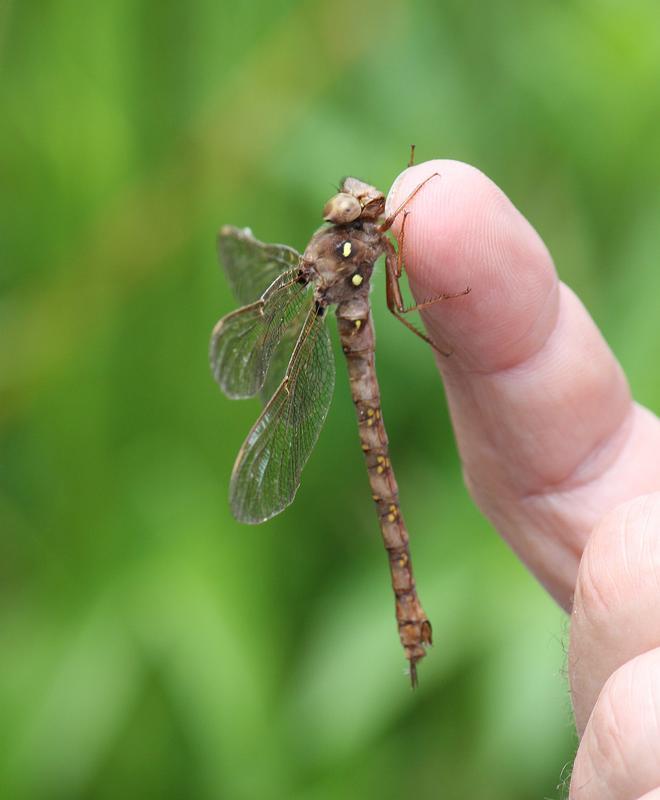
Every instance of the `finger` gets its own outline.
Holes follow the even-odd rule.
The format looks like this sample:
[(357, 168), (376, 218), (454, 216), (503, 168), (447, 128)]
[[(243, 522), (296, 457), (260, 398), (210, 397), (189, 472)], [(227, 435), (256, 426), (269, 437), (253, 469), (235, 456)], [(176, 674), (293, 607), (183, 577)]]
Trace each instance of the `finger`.
[[(430, 331), (449, 341), (456, 358), (472, 370), (491, 372), (510, 367), (527, 359), (545, 343), (556, 323), (559, 303), (557, 277), (550, 257), (540, 237), (498, 188), (480, 171), (462, 162), (439, 160), (424, 163), (408, 169), (397, 178), (387, 200), (388, 210), (396, 208), (424, 180), (437, 172), (437, 177), (430, 179), (405, 208), (409, 213), (406, 220), (404, 263), (416, 301), (423, 302), (439, 294), (460, 292), (468, 285), (472, 290), (471, 295), (456, 301), (436, 303), (422, 315)], [(391, 229), (397, 235), (404, 217), (401, 213)]]
[(470, 295), (437, 303), (422, 313), (431, 337), (454, 352), (450, 358), (439, 358), (466, 479), (476, 502), (563, 606), (569, 605), (582, 547), (593, 525), (612, 505), (658, 486), (657, 453), (660, 448), (660, 429), (655, 418), (632, 404), (624, 374), (580, 301), (558, 281), (551, 258), (536, 232), (505, 196), (487, 177), (473, 167), (454, 161), (431, 161), (406, 170), (396, 181), (388, 199), (388, 208), (395, 208), (425, 177), (438, 172), (410, 202), (405, 234), (404, 263), (417, 301), (471, 287)]
[(574, 709), (578, 733), (583, 731), (599, 694), (610, 675), (627, 662), (640, 654), (660, 647), (660, 607), (658, 603), (658, 588), (660, 584), (660, 492), (635, 499), (616, 509), (597, 526), (585, 549), (578, 574), (572, 618), (569, 669)]
[(636, 657), (618, 669), (603, 687), (583, 735), (574, 764), (569, 795), (570, 800), (635, 800), (660, 786), (660, 654), (660, 648)]

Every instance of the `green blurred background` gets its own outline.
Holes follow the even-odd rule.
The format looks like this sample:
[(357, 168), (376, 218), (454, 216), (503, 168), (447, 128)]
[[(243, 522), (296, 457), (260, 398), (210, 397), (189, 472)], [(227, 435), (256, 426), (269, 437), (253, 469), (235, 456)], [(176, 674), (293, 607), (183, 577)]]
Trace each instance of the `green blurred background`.
[(342, 362), (330, 415), (293, 507), (263, 527), (241, 527), (228, 515), (227, 486), (233, 458), (258, 411), (258, 402), (231, 402), (221, 396), (208, 371), (207, 346), (211, 326), (234, 306), (215, 257), (215, 234), (222, 222), (251, 226), (259, 238), (304, 246), (337, 179), (353, 173), (387, 189), (417, 143), (419, 160), (449, 156), (476, 164), (498, 182), (545, 237), (563, 278), (580, 293), (627, 369), (637, 398), (653, 407), (660, 404), (657, 253), (660, 212), (660, 6), (655, 2), (347, 2), (235, 2), (147, 0), (5, 2), (0, 9), (0, 797), (12, 800), (71, 800), (146, 797), (207, 799), (466, 798), (493, 800), (565, 797), (565, 771), (575, 747), (564, 668), (566, 620), (473, 508), (463, 486), (442, 392), (431, 353), (387, 315), (381, 275), (374, 292), (384, 406), (424, 604), (434, 624), (436, 645), (421, 667), (421, 689), (411, 694), (395, 629), (389, 580), (357, 440), (353, 409)]

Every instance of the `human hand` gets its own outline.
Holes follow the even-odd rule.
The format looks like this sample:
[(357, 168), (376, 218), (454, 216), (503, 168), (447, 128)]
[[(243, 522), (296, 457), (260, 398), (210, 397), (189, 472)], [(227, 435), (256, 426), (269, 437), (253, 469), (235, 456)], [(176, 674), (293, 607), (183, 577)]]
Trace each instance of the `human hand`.
[[(422, 312), (430, 337), (453, 352), (450, 358), (438, 357), (467, 484), (476, 503), (527, 566), (566, 610), (572, 609), (569, 673), (576, 724), (581, 740), (572, 775), (571, 800), (647, 800), (660, 800), (660, 421), (651, 412), (633, 402), (623, 372), (580, 300), (558, 279), (549, 253), (533, 228), (488, 178), (470, 165), (444, 159), (416, 165), (400, 175), (388, 196), (388, 210), (394, 209), (427, 175), (438, 173), (411, 202), (405, 230), (404, 261), (416, 302), (471, 287), (470, 296), (436, 303)], [(402, 214), (392, 228), (398, 234)]]

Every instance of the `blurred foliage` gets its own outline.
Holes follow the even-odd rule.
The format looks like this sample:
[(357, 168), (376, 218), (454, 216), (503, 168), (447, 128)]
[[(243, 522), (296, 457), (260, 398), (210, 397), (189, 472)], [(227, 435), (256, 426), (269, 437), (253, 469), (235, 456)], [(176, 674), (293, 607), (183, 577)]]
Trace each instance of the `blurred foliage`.
[(598, 0), (555, 3), (390, 2), (177, 2), (148, 0), (4, 2), (0, 10), (0, 796), (9, 800), (65, 800), (146, 797), (199, 799), (460, 798), (491, 800), (563, 797), (562, 770), (575, 748), (563, 668), (564, 618), (478, 515), (465, 492), (432, 354), (377, 307), (378, 357), (385, 408), (421, 589), (438, 642), (421, 668), (421, 689), (411, 695), (394, 626), (391, 591), (367, 487), (346, 378), (340, 361), (334, 405), (294, 506), (263, 528), (241, 527), (229, 517), (226, 493), (233, 458), (258, 409), (256, 402), (232, 403), (221, 396), (209, 375), (206, 352), (210, 328), (233, 304), (214, 257), (215, 232), (222, 222), (251, 226), (259, 238), (304, 246), (333, 183), (352, 172), (386, 188), (405, 164), (410, 142), (418, 144), (418, 158), (453, 157), (475, 163), (500, 184), (546, 238), (564, 279), (578, 290), (622, 360), (640, 401), (660, 404), (657, 255), (660, 202), (659, 4), (650, 0), (622, 4)]

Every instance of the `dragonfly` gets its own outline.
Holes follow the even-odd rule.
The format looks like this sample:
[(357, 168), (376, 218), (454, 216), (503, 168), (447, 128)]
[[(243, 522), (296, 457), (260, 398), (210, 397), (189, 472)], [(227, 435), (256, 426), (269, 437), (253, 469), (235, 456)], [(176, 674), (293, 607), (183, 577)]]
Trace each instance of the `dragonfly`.
[[(432, 642), (432, 628), (417, 595), (407, 531), (401, 511), (398, 487), (391, 461), (375, 366), (375, 340), (370, 303), (371, 279), (376, 260), (385, 255), (387, 307), (406, 327), (442, 353), (449, 354), (413, 325), (406, 315), (438, 301), (468, 293), (469, 288), (457, 295), (443, 294), (422, 303), (406, 307), (400, 283), (404, 270), (403, 257), (404, 230), (410, 201), (434, 174), (418, 185), (394, 212), (385, 217), (385, 196), (378, 189), (354, 177), (346, 177), (323, 209), (324, 225), (316, 231), (302, 254), (287, 245), (261, 243), (248, 228), (222, 227), (218, 239), (219, 256), (236, 299), (243, 306), (224, 317), (214, 326), (210, 346), (211, 371), (223, 392), (232, 399), (260, 396), (265, 406), (240, 449), (230, 479), (230, 507), (237, 521), (256, 525), (277, 515), (293, 501), (305, 465), (319, 436), (332, 399), (335, 377), (333, 349), (325, 322), (330, 308), (335, 307), (338, 331), (347, 365), (350, 387), (357, 416), (360, 443), (389, 564), (399, 637), (408, 663), (412, 688), (418, 685), (417, 665)], [(397, 249), (386, 233), (403, 212)]]

